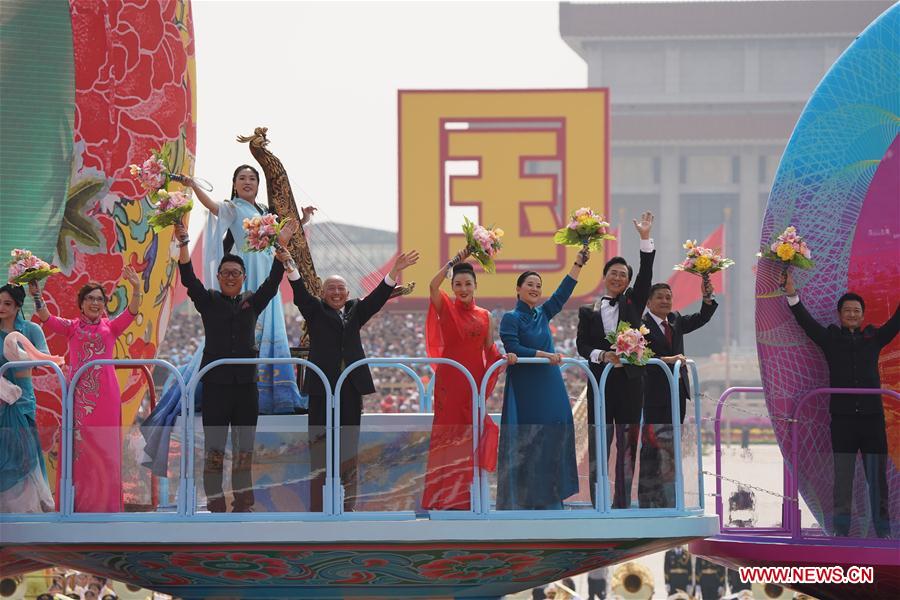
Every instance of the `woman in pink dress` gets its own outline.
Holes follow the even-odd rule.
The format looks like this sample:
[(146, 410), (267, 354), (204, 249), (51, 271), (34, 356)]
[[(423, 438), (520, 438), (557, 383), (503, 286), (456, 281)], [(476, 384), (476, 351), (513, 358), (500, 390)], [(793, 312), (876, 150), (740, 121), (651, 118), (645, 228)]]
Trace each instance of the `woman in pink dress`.
[[(74, 508), (76, 512), (122, 512), (121, 452), (121, 394), (113, 365), (103, 365), (88, 369), (79, 378), (74, 395), (73, 413), (74, 421), (73, 483), (75, 488)], [(51, 315), (42, 300), (38, 286), (32, 283), (29, 288), (35, 300), (36, 312), (46, 332), (65, 336), (68, 344), (69, 379), (84, 363), (99, 359), (112, 359), (116, 340), (133, 321), (139, 310), (141, 298), (141, 280), (132, 267), (126, 266), (122, 274), (132, 287), (132, 296), (127, 309), (111, 320), (106, 315), (107, 296), (101, 284), (89, 281), (78, 291), (78, 302), (81, 312), (80, 318), (70, 320)]]

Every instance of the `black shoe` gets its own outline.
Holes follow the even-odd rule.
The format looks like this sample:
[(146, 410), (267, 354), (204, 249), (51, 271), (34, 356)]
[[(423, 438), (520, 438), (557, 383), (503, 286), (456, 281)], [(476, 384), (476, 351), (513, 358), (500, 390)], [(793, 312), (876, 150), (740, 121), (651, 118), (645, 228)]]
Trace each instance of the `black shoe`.
[(227, 512), (227, 507), (226, 502), (224, 497), (212, 499), (207, 501), (207, 511), (214, 513), (223, 513)]
[(233, 513), (250, 513), (254, 512), (252, 506), (235, 506), (231, 509)]

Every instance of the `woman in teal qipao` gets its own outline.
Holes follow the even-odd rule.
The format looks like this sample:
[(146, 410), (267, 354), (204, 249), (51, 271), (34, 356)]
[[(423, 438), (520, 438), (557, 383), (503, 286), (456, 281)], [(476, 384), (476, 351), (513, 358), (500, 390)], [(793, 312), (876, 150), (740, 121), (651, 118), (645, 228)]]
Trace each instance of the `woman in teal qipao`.
[[(30, 369), (20, 370), (7, 369), (3, 376), (9, 385), (4, 386), (0, 403), (0, 513), (27, 513), (48, 512), (54, 510), (54, 501), (48, 485), (45, 465), (36, 423), (36, 401)], [(25, 321), (20, 311), (26, 293), (21, 286), (5, 285), (0, 288), (0, 366), (11, 360), (40, 359), (58, 359), (45, 354), (48, 350), (43, 332), (37, 324)], [(12, 339), (15, 332), (21, 334), (17, 342)], [(24, 347), (25, 353), (19, 349), (19, 344)]]
[(500, 326), (500, 336), (508, 356), (548, 358), (551, 364), (513, 365), (513, 358), (507, 372), (499, 440), (497, 510), (533, 509), (562, 509), (564, 499), (578, 492), (578, 483), (573, 420), (567, 392), (559, 368), (563, 356), (555, 352), (549, 321), (561, 310), (573, 291), (579, 274), (589, 255), (586, 250), (581, 250), (570, 272), (547, 301), (539, 305), (542, 293), (541, 275), (533, 271), (525, 271), (517, 280), (517, 303), (515, 309), (503, 316)]

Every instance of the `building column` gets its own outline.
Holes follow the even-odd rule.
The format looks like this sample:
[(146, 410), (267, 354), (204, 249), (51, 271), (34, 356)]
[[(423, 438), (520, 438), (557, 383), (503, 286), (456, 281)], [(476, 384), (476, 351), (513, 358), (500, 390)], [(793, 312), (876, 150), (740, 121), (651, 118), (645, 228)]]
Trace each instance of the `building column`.
[(730, 230), (725, 235), (734, 236), (736, 254), (733, 258), (737, 264), (729, 271), (729, 275), (736, 278), (735, 318), (733, 338), (741, 347), (752, 348), (756, 346), (755, 317), (755, 278), (750, 268), (757, 263), (755, 255), (759, 249), (759, 233), (761, 229), (759, 203), (760, 188), (759, 153), (756, 148), (742, 148), (740, 153), (739, 214), (732, 216)]
[[(654, 228), (653, 235), (656, 244), (657, 254), (654, 265), (668, 265), (680, 262), (681, 258), (680, 254), (682, 239), (680, 239), (681, 226), (680, 219), (680, 153), (674, 148), (664, 148), (661, 156), (660, 181), (660, 213), (657, 217), (658, 223)], [(670, 276), (663, 267), (655, 267), (655, 280), (664, 281)]]

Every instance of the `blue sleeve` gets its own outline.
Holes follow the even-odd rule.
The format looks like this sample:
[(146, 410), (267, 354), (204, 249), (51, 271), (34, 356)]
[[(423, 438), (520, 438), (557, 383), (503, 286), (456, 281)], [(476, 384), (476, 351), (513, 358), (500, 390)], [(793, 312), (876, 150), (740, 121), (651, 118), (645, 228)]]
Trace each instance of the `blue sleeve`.
[(514, 312), (509, 312), (503, 315), (500, 325), (499, 333), (506, 353), (512, 353), (524, 358), (536, 357), (536, 349), (524, 346), (519, 342), (519, 321)]
[(560, 283), (557, 289), (553, 294), (541, 307), (548, 321), (561, 311), (566, 302), (569, 298), (578, 282), (567, 274)]
[(49, 353), (49, 349), (45, 337), (41, 328), (36, 323), (28, 322), (24, 333), (30, 342), (34, 345), (36, 349), (44, 353)]

